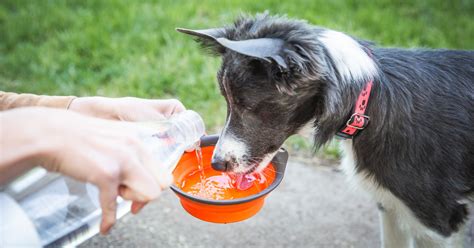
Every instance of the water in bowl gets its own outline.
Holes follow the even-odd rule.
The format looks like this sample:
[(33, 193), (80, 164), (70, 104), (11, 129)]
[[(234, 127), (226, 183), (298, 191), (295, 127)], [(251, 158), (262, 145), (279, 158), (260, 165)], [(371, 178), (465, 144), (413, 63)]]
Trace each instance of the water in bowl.
[(204, 167), (202, 163), (202, 155), (200, 149), (196, 149), (196, 153), (198, 165), (197, 169), (188, 174), (181, 183), (180, 188), (187, 193), (206, 199), (221, 200), (228, 200), (246, 197), (257, 193), (268, 187), (275, 177), (275, 172), (272, 165), (267, 166), (262, 172), (249, 174), (244, 176), (240, 175), (234, 175), (212, 169), (212, 167)]
[[(268, 187), (268, 182), (266, 177), (261, 173), (255, 173), (250, 176), (255, 178), (250, 187), (245, 190), (238, 189), (235, 185), (235, 179), (227, 173), (216, 171), (209, 167), (201, 171), (197, 170), (187, 175), (185, 179), (182, 182), (180, 186), (182, 190), (193, 195), (208, 199), (219, 200), (227, 200), (241, 198), (255, 194)], [(201, 180), (201, 173), (205, 175)]]

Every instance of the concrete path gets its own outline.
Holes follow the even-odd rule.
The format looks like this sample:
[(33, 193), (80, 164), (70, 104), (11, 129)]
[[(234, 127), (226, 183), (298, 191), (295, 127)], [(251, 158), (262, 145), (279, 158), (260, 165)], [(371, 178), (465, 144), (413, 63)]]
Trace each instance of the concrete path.
[(148, 206), (137, 216), (128, 215), (121, 219), (110, 234), (106, 237), (96, 236), (81, 246), (84, 247), (237, 247), (241, 248), (262, 247), (379, 247), (380, 243), (376, 205), (365, 193), (350, 188), (343, 174), (331, 167), (315, 166), (309, 166), (290, 160), (285, 177), (281, 185), (267, 197), (264, 207), (257, 215), (252, 218), (242, 222), (231, 224), (215, 224), (203, 222), (187, 214), (181, 207), (177, 198), (171, 190), (165, 192), (159, 200)]

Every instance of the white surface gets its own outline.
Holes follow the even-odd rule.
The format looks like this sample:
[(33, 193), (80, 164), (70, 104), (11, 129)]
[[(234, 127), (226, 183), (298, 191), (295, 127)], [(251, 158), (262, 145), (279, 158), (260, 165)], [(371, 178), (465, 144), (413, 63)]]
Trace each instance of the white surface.
[(0, 193), (0, 247), (42, 247), (37, 233), (35, 228), (33, 224), (27, 216), (22, 209), (11, 197), (4, 193)]

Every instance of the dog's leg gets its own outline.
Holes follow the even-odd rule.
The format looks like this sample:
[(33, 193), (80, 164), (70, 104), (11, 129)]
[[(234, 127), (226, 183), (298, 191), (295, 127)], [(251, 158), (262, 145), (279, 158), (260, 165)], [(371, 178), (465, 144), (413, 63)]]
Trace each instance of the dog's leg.
[(382, 247), (385, 248), (405, 248), (411, 247), (412, 239), (411, 235), (401, 229), (397, 220), (397, 216), (395, 211), (391, 209), (385, 209), (382, 204), (378, 203), (378, 210), (380, 218), (381, 233)]

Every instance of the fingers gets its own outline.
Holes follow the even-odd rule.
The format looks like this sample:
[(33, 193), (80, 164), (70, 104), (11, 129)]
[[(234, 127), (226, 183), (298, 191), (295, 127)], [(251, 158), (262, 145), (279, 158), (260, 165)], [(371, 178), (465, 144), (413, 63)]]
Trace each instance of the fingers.
[(116, 199), (118, 195), (122, 196), (125, 200), (130, 200), (141, 203), (134, 207), (134, 213), (138, 212), (148, 202), (158, 197), (161, 193), (161, 189), (160, 185), (153, 175), (148, 167), (152, 166), (150, 155), (146, 151), (139, 142), (132, 139), (124, 139), (127, 149), (119, 149), (115, 150), (116, 163), (109, 163), (117, 166), (116, 168), (111, 165), (107, 168), (103, 167), (106, 163), (100, 163), (103, 168), (102, 172), (97, 174), (95, 181), (100, 190), (100, 203), (102, 210), (102, 220), (100, 228), (101, 234), (107, 234), (110, 229), (116, 221), (116, 210), (117, 204)]
[(100, 227), (100, 233), (103, 235), (107, 234), (112, 226), (116, 223), (116, 212), (117, 204), (116, 199), (118, 195), (118, 189), (116, 184), (110, 184), (106, 183), (100, 187), (100, 203), (102, 211), (102, 219)]
[(156, 109), (167, 118), (168, 118), (174, 114), (187, 110), (184, 106), (179, 100), (175, 99), (170, 99), (168, 100), (157, 100), (156, 103)]
[[(133, 201), (131, 208), (131, 213), (136, 214), (150, 201), (158, 197), (164, 187), (168, 187), (172, 179), (167, 179), (166, 172), (158, 170), (159, 164), (153, 161), (145, 149), (139, 152), (142, 154), (142, 164), (135, 164), (129, 167), (129, 171), (125, 175), (123, 182), (119, 189), (119, 194), (125, 199)], [(151, 188), (152, 192), (144, 193)], [(146, 181), (150, 179), (150, 183)], [(149, 194), (146, 197), (145, 194)]]
[[(153, 198), (145, 196), (137, 190), (135, 190), (127, 186), (123, 185), (122, 184), (119, 188), (119, 194), (123, 199), (132, 201), (143, 202), (148, 202), (156, 198), (157, 197)], [(162, 190), (158, 188), (158, 192)]]
[(170, 186), (173, 180), (171, 173), (167, 169), (167, 167), (154, 159), (153, 158), (150, 151), (144, 147), (142, 147), (137, 151), (142, 159), (142, 165), (146, 171), (145, 173), (155, 181), (159, 186), (161, 190), (166, 188)]
[(172, 112), (172, 114), (182, 112), (186, 110), (185, 106), (178, 100), (175, 99), (174, 102), (174, 108)]
[(143, 147), (139, 144), (136, 144), (134, 154), (129, 156), (135, 156), (135, 159), (131, 159), (128, 165), (124, 167), (124, 170), (122, 174), (122, 185), (127, 186), (123, 191), (125, 199), (130, 200), (144, 202), (150, 201), (156, 199), (161, 194), (162, 186), (161, 188), (159, 177), (155, 176), (154, 170), (158, 165), (151, 157), (150, 153)]
[(149, 201), (143, 195), (142, 197), (140, 193), (133, 192), (130, 188), (128, 188), (122, 184), (119, 188), (119, 194), (122, 198), (133, 201), (131, 207), (131, 211), (133, 214), (137, 214)]
[(131, 208), (131, 210), (132, 214), (136, 214), (149, 202), (133, 202)]
[[(131, 200), (135, 202), (132, 206), (132, 212), (136, 213), (142, 209), (148, 202), (157, 198), (160, 194), (163, 188), (168, 187), (172, 182), (172, 175), (164, 166), (154, 161), (150, 153), (136, 137), (135, 131), (125, 127), (125, 123), (118, 124), (114, 123), (115, 131), (119, 132), (121, 136), (115, 136), (114, 131), (107, 132), (106, 135), (94, 136), (103, 138), (97, 141), (91, 142), (94, 147), (100, 147), (102, 152), (97, 154), (94, 158), (95, 163), (98, 170), (94, 173), (86, 172), (87, 175), (92, 175), (87, 180), (97, 185), (100, 190), (100, 203), (102, 210), (102, 218), (100, 228), (101, 234), (107, 234), (116, 221), (116, 211), (117, 204), (116, 199), (118, 195), (122, 196), (125, 200)], [(113, 137), (113, 141), (109, 140)]]

